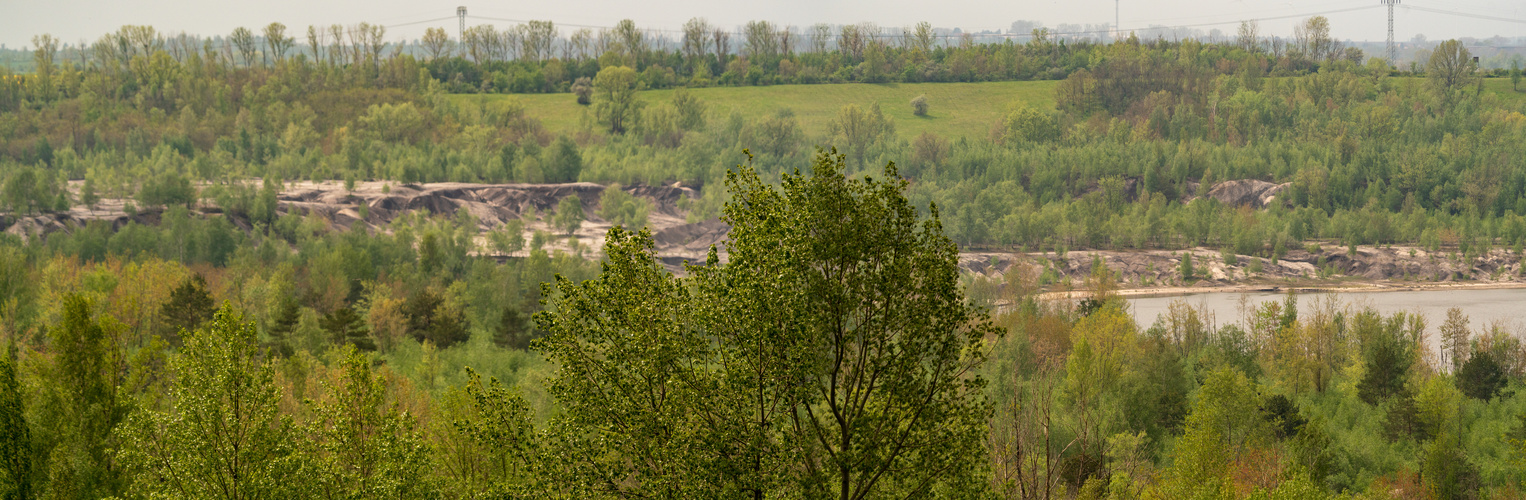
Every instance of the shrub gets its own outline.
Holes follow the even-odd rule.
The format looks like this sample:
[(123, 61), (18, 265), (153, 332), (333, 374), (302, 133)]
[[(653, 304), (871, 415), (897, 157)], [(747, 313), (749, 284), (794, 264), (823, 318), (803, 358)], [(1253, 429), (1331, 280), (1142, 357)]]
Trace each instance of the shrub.
[(910, 102), (915, 116), (926, 116), (929, 109), (929, 105), (925, 94), (923, 95), (919, 95), (913, 98)]
[(580, 77), (571, 85), (571, 91), (576, 97), (578, 105), (587, 105), (591, 104), (591, 97), (593, 89), (591, 80), (587, 77)]

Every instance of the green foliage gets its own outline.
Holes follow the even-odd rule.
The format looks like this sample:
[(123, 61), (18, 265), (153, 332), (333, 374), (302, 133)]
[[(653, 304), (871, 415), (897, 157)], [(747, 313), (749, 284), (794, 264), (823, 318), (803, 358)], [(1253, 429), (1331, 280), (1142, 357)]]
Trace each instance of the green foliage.
[(196, 200), (196, 191), (188, 179), (182, 176), (167, 173), (146, 180), (140, 188), (138, 193), (137, 200), (143, 207), (160, 207), (178, 204), (183, 205), (192, 205)]
[(882, 113), (877, 103), (872, 105), (866, 110), (855, 104), (849, 104), (841, 108), (834, 119), (828, 122), (827, 134), (833, 144), (839, 146), (856, 160), (865, 161), (864, 156), (869, 147), (883, 140), (887, 140), (893, 137), (895, 132), (895, 124)]
[(44, 170), (35, 170), (31, 168), (13, 169), (0, 189), (3, 193), (5, 205), (11, 211), (22, 214), (27, 214), (38, 211), (53, 211), (53, 203), (61, 189), (56, 178), (50, 175)]
[(560, 136), (544, 153), (544, 159), (541, 163), (546, 182), (577, 182), (582, 172), (584, 161), (576, 143), (566, 136)]
[(649, 200), (638, 198), (626, 192), (618, 185), (611, 185), (604, 190), (600, 199), (599, 216), (615, 225), (621, 225), (631, 230), (637, 230), (646, 226), (648, 215), (652, 207)]
[[(1526, 240), (1524, 101), (1499, 78), (1477, 81), (1464, 53), (1462, 72), (1399, 73), (1331, 49), (1322, 23), (1304, 23), (1298, 45), (1281, 51), (1189, 40), (1033, 41), (936, 47), (914, 35), (905, 46), (876, 44), (860, 25), (806, 38), (837, 39), (837, 49), (786, 47), (775, 26), (755, 22), (730, 51), (699, 35), (671, 54), (625, 21), (604, 57), (548, 57), (527, 24), (521, 60), (498, 60), (482, 39), (461, 46), (469, 58), (388, 56), (370, 43), (291, 58), (282, 29), (239, 30), (232, 55), (171, 56), (148, 26), (107, 34), (83, 62), (44, 50), (23, 54), (35, 74), (0, 76), (0, 193), (16, 232), (43, 226), (74, 201), (65, 179), (84, 180), (78, 201), (127, 209), (134, 222), (90, 222), (0, 243), (0, 330), (17, 343), (11, 388), (0, 378), (1, 453), (26, 431), (28, 454), (6, 456), (5, 471), (27, 470), (33, 497), (217, 496), (201, 490), (159, 491), (223, 455), (149, 449), (145, 442), (197, 450), (227, 436), (193, 435), (177, 407), (228, 415), (234, 397), (276, 404), (239, 410), (275, 438), (239, 477), (272, 486), (245, 497), (432, 496), (836, 496), (844, 478), (865, 477), (869, 496), (978, 496), (989, 483), (1005, 494), (1175, 498), (1192, 468), (1225, 449), (1233, 492), (1259, 498), (1436, 494), (1510, 497), (1523, 468), (1502, 436), (1526, 409), (1524, 397), (1498, 387), (1520, 382), (1520, 346), (1449, 320), (1440, 331), (1356, 310), (1260, 308), (1242, 326), (1220, 316), (1139, 330), (1103, 299), (1075, 308), (1024, 298), (1036, 286), (1069, 282), (1057, 265), (1009, 268), (1005, 286), (974, 279), (966, 301), (945, 300), (946, 242), (901, 231), (905, 206), (921, 221), (941, 212), (950, 238), (986, 249), (1072, 250), (1213, 248), (1224, 257), (1318, 262), (1324, 273), (1350, 269), (1339, 254), (1300, 256), (1299, 248), (1411, 245), (1468, 259)], [(678, 279), (664, 274), (641, 237), (625, 231), (603, 292), (541, 297), (535, 285), (561, 275), (574, 285), (596, 274), (596, 263), (546, 246), (555, 237), (539, 231), (526, 252), (521, 225), (487, 235), (506, 262), (487, 257), (471, 217), (409, 215), (386, 227), (331, 231), (320, 214), (302, 216), (301, 193), (281, 194), (284, 179), (403, 182), (590, 182), (698, 189), (677, 203), (692, 223), (725, 214), (753, 249)], [(177, 322), (195, 332), (215, 294), (265, 328), (267, 364), (240, 360), (258, 385), (180, 387), (209, 377), (179, 371), (198, 353), (154, 339)], [(524, 323), (544, 299), (596, 344), (566, 347), (637, 361), (591, 372), (583, 407), (540, 382), (580, 368), (519, 349), (539, 332)], [(1201, 198), (1214, 183), (1244, 178), (1288, 184), (1267, 208), (1242, 208)], [(629, 82), (620, 86), (622, 133), (610, 133), (614, 98), (587, 112), (561, 92), (594, 100), (595, 74), (625, 65)], [(867, 178), (894, 185), (867, 165), (905, 159), (903, 202), (871, 204)], [(612, 188), (599, 203), (600, 217), (633, 227), (645, 205)], [(1224, 404), (1222, 369), (1276, 395), (1252, 406)], [(960, 318), (959, 309), (1001, 298), (1006, 339)], [(323, 355), (338, 331), (351, 345), (373, 339), (387, 351), (364, 368), (347, 354)], [(1211, 400), (1245, 415), (1211, 444), (1201, 420)], [(723, 190), (727, 167), (746, 149), (758, 154), (744, 193)], [(936, 320), (973, 354), (967, 358), (919, 333)], [(812, 162), (813, 144), (838, 144), (855, 167)], [(998, 360), (978, 378), (929, 374), (957, 373), (985, 351)], [(214, 282), (191, 295), (177, 291), (188, 265)], [(864, 394), (852, 382), (868, 372), (904, 376)], [(918, 119), (908, 94), (941, 103), (937, 119)], [(132, 406), (156, 426), (111, 429)], [(933, 408), (912, 424), (903, 417), (934, 388)], [(921, 269), (921, 289), (890, 285)], [(873, 262), (855, 267), (812, 267), (801, 262)], [(1445, 338), (1445, 352), (1426, 352), (1428, 335)], [(934, 246), (945, 260), (905, 257)], [(546, 93), (502, 98), (447, 93)], [(17, 483), (0, 471), (0, 496)], [(1242, 425), (1261, 429), (1237, 446)]]
[(1041, 111), (1033, 109), (1025, 104), (1019, 104), (1005, 116), (1002, 122), (1002, 136), (1007, 143), (1014, 144), (1048, 142), (1059, 137), (1059, 130), (1058, 125), (1053, 117)]
[(1169, 478), (1163, 488), (1172, 498), (1217, 498), (1230, 493), (1230, 463), (1243, 449), (1253, 446), (1263, 437), (1267, 429), (1259, 410), (1260, 400), (1256, 386), (1237, 370), (1224, 366), (1210, 373), (1199, 392), (1192, 413), (1188, 416), (1186, 431), (1177, 444), (1175, 460), (1167, 473)]
[(929, 110), (929, 106), (927, 98), (924, 93), (913, 98), (910, 102), (914, 115), (919, 117), (926, 116)]
[(503, 226), (489, 233), (488, 237), (494, 249), (505, 254), (511, 254), (525, 249), (525, 239), (523, 235), (524, 227), (524, 219), (515, 219), (506, 222)]
[(743, 130), (743, 134), (748, 136), (747, 143), (753, 145), (747, 150), (771, 155), (775, 158), (784, 157), (797, 151), (803, 136), (800, 127), (792, 109), (788, 108), (781, 108), (770, 116), (757, 121), (749, 127)]
[(300, 305), (295, 299), (287, 295), (283, 295), (279, 300), (279, 305), (276, 310), (271, 326), (266, 330), (270, 339), (267, 349), (273, 354), (280, 357), (290, 357), (294, 352), (293, 337), (301, 317)]
[(1180, 262), (1179, 269), (1182, 281), (1185, 283), (1190, 283), (1194, 281), (1195, 271), (1193, 260), (1193, 256), (1191, 252), (1183, 252)]
[(110, 437), (129, 409), (118, 393), (121, 369), (114, 332), (110, 332), (91, 316), (92, 305), (83, 297), (72, 294), (63, 298), (61, 322), (48, 331), (56, 353), (51, 371), (51, 381), (45, 399), (48, 403), (40, 407), (36, 422), (44, 425), (53, 441), (47, 456), (46, 472), (50, 494), (74, 498), (88, 498), (120, 494), (125, 479), (121, 470), (113, 466), (116, 442)]
[(20, 499), (32, 498), (33, 493), (32, 476), (32, 441), (31, 432), (25, 419), (25, 401), (16, 365), (16, 345), (10, 344), (0, 359), (0, 497)]
[(413, 143), (426, 135), (430, 119), (426, 111), (420, 109), (412, 103), (405, 102), (400, 104), (383, 104), (370, 106), (365, 114), (356, 119), (357, 127), (376, 138), (391, 143)]
[(573, 82), (570, 88), (576, 99), (577, 104), (586, 106), (592, 103), (592, 96), (594, 88), (592, 84), (592, 80), (587, 77), (580, 77)]
[(1433, 50), (1426, 66), (1426, 74), (1431, 86), (1441, 99), (1449, 105), (1456, 102), (1463, 91), (1473, 87), (1477, 78), (1477, 69), (1467, 48), (1459, 40), (1448, 40), (1440, 43)]
[(1480, 351), (1473, 354), (1462, 366), (1456, 376), (1456, 384), (1463, 394), (1474, 399), (1491, 400), (1503, 390), (1508, 382), (1500, 365), (1495, 359), (1493, 353), (1486, 351)]
[(579, 196), (574, 195), (564, 197), (559, 201), (553, 221), (554, 228), (565, 230), (568, 235), (574, 234), (581, 226), (585, 219), (582, 206), (582, 202)]
[[(1395, 397), (1409, 397), (1408, 381), (1411, 367), (1415, 360), (1418, 350), (1418, 336), (1423, 329), (1418, 316), (1397, 315), (1366, 334), (1362, 340), (1362, 354), (1364, 365), (1363, 377), (1356, 385), (1358, 397), (1368, 405), (1376, 405)], [(1410, 322), (1410, 330), (1405, 330), (1406, 317)]]
[(535, 441), (535, 427), (529, 405), (517, 392), (505, 387), (495, 377), (484, 384), (479, 373), (467, 367), (468, 382), (449, 391), (442, 399), (445, 418), (437, 431), (445, 445), (437, 448), (438, 461), (445, 468), (448, 479), (446, 490), (459, 498), (475, 497), (482, 498), (528, 497), (548, 494), (544, 489), (536, 489), (535, 484), (553, 482), (555, 471), (537, 470), (540, 449)]
[(185, 332), (194, 330), (207, 320), (211, 319), (215, 310), (212, 297), (206, 288), (206, 282), (201, 275), (195, 274), (185, 280), (171, 292), (169, 299), (162, 305), (159, 312), (164, 326), (164, 334), (165, 338), (178, 339)]
[(427, 341), (439, 347), (445, 347), (468, 340), (469, 334), (463, 312), (447, 303), (441, 295), (432, 289), (425, 289), (409, 297), (402, 305), (402, 314), (406, 317), (408, 334), (419, 342)]
[(523, 350), (530, 346), (532, 332), (529, 322), (529, 318), (514, 307), (504, 307), (497, 323), (494, 327), (492, 340), (495, 345), (503, 348)]
[(319, 326), (328, 333), (335, 344), (349, 345), (360, 351), (376, 351), (376, 345), (362, 319), (354, 310), (348, 307), (344, 307), (324, 315), (319, 321)]
[(677, 126), (686, 131), (700, 131), (705, 129), (707, 125), (707, 119), (706, 115), (708, 107), (706, 102), (684, 89), (679, 89), (673, 92), (672, 104), (678, 115)]
[(1296, 405), (1284, 395), (1279, 394), (1268, 397), (1262, 408), (1267, 420), (1276, 436), (1281, 439), (1291, 438), (1298, 435), (1303, 428), (1308, 422), (1300, 413)]
[(594, 92), (595, 111), (601, 123), (613, 134), (623, 134), (638, 120), (641, 102), (636, 99), (637, 79), (635, 70), (625, 66), (613, 66), (601, 69), (593, 82)]
[[(911, 495), (986, 487), (974, 472), (984, 449), (984, 422), (989, 410), (980, 394), (982, 383), (971, 371), (983, 358), (974, 347), (994, 332), (960, 295), (952, 243), (941, 236), (936, 219), (920, 221), (901, 194), (907, 185), (887, 166), (886, 181), (846, 179), (843, 155), (818, 156), (811, 176), (785, 176), (782, 192), (763, 184), (751, 167), (741, 167), (728, 181), (736, 200), (727, 206), (725, 217), (732, 226), (729, 264), (691, 268), (692, 278), (674, 278), (657, 264), (650, 232), (609, 231), (603, 274), (581, 285), (559, 279), (553, 306), (536, 319), (551, 334), (537, 345), (562, 367), (548, 385), (566, 409), (564, 424), (576, 435), (599, 429), (600, 442), (572, 441), (569, 446), (588, 448), (573, 465), (626, 482), (593, 485), (616, 495), (823, 494), (862, 495), (872, 490)], [(844, 353), (834, 361), (804, 362), (822, 352)], [(667, 395), (663, 400), (632, 396), (653, 391)], [(874, 422), (874, 430), (844, 422)]]
[(1385, 437), (1391, 441), (1397, 441), (1401, 439), (1410, 439), (1418, 442), (1422, 442), (1430, 439), (1435, 433), (1422, 419), (1421, 413), (1414, 396), (1408, 393), (1402, 393), (1397, 397), (1393, 398), (1384, 416), (1383, 427)]
[(281, 415), (277, 404), (279, 396), (271, 366), (259, 360), (255, 328), (229, 306), (224, 306), (207, 326), (188, 333), (180, 355), (171, 360), (170, 368), (176, 375), (168, 395), (172, 405), (166, 410), (147, 408), (133, 413), (118, 435), (124, 446), (119, 457), (125, 468), (138, 474), (130, 489), (137, 496), (170, 498), (261, 498), (307, 496), (308, 481), (293, 481), (302, 466), (291, 448), (299, 442), (289, 418)]
[(336, 383), (326, 385), (330, 398), (315, 405), (313, 421), (304, 431), (315, 439), (306, 444), (314, 496), (353, 498), (427, 498), (433, 496), (436, 486), (428, 471), (430, 467), (428, 449), (416, 427), (414, 418), (388, 401), (383, 378), (372, 371), (370, 359), (347, 345), (338, 352), (340, 373)]
[(1443, 434), (1424, 448), (1424, 460), (1421, 471), (1431, 498), (1450, 500), (1477, 498), (1480, 486), (1479, 470), (1458, 447), (1456, 438)]
[(1519, 85), (1522, 79), (1522, 70), (1520, 61), (1518, 59), (1511, 62), (1510, 77), (1512, 90), (1519, 91)]

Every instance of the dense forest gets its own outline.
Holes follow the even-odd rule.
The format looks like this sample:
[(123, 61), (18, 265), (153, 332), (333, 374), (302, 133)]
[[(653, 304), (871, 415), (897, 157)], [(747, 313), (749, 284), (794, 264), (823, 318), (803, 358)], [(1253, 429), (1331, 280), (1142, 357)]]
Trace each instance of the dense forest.
[[(956, 266), (958, 247), (1043, 252), (1063, 261), (1068, 250), (1212, 248), (1271, 260), (1307, 245), (1412, 245), (1462, 261), (1526, 243), (1526, 113), (1518, 69), (1481, 72), (1455, 40), (1402, 69), (1335, 43), (1324, 18), (1309, 19), (1292, 43), (1268, 42), (1249, 24), (1228, 44), (1127, 38), (1111, 43), (1066, 42), (1037, 33), (1024, 43), (939, 43), (925, 24), (889, 38), (857, 25), (799, 40), (760, 22), (740, 41), (696, 20), (676, 51), (654, 44), (630, 23), (556, 52), (550, 24), (500, 33), (475, 27), (465, 41), (431, 30), (424, 55), (386, 50), (381, 27), (310, 31), (305, 47), (277, 24), (211, 42), (130, 26), (70, 52), (40, 35), (29, 74), (0, 74), (0, 201), (7, 224), (119, 200), (128, 222), (72, 221), (66, 230), (0, 234), (0, 325), (8, 348), (0, 367), (0, 490), (7, 498), (198, 497), (454, 498), (585, 497), (1515, 498), (1526, 478), (1526, 345), (1500, 327), (1329, 304), (1299, 310), (1296, 300), (1251, 305), (1233, 322), (1181, 304), (1156, 325), (1135, 325), (1106, 265), (1093, 265), (1083, 301), (1052, 299), (1034, 266), (1008, 267), (996, 302), (970, 299)], [(276, 196), (298, 180), (396, 185), (435, 182), (691, 186), (699, 191), (681, 202), (690, 222), (720, 219), (732, 227), (723, 251), (671, 274), (657, 262), (642, 200), (609, 189), (594, 207), (574, 197), (483, 234), (471, 212), (414, 211), (377, 228), (345, 230)], [(1006, 81), (1055, 79), (1054, 109), (1016, 103), (989, 127), (960, 136), (902, 136), (880, 107), (843, 105), (822, 134), (807, 134), (788, 107), (755, 117), (716, 109), (684, 89), (659, 102), (641, 98), (643, 89), (799, 84)], [(551, 131), (516, 98), (501, 93), (559, 93), (586, 106), (575, 130)], [(598, 250), (524, 228), (541, 220), (575, 228), (587, 210), (618, 224)], [(1244, 179), (1283, 186), (1265, 207), (1224, 203), (1207, 194), (1215, 185)], [(941, 104), (908, 94), (905, 104), (921, 116)]]

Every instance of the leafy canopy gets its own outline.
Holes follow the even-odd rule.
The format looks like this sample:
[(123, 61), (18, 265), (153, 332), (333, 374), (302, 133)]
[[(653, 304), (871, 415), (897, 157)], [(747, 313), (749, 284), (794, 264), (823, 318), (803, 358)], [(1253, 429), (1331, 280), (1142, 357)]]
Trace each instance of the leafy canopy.
[(750, 165), (737, 168), (726, 178), (733, 197), (722, 217), (731, 227), (725, 265), (714, 249), (705, 266), (689, 266), (687, 277), (675, 277), (660, 267), (650, 231), (634, 233), (617, 226), (609, 231), (601, 275), (581, 284), (563, 278), (545, 294), (554, 298), (536, 320), (551, 334), (536, 345), (561, 367), (547, 385), (565, 412), (555, 425), (571, 436), (599, 436), (595, 439), (569, 439), (573, 466), (604, 480), (593, 487), (618, 496), (717, 497), (742, 495), (859, 498), (867, 496), (919, 496), (951, 491), (980, 491), (988, 486), (979, 476), (990, 409), (981, 391), (985, 382), (972, 371), (983, 361), (982, 341), (999, 333), (981, 312), (966, 302), (958, 282), (957, 247), (943, 235), (935, 206), (930, 217), (920, 218), (903, 194), (907, 186), (891, 163), (880, 178), (849, 179), (845, 172), (846, 157), (819, 153), (810, 174), (785, 174), (780, 188), (766, 185)]

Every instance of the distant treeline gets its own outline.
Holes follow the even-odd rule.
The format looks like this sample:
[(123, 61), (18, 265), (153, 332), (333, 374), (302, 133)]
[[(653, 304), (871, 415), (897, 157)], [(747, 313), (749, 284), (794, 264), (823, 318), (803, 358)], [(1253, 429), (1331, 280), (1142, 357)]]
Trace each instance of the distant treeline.
[[(107, 36), (77, 59), (54, 59), (55, 44), (38, 43), (38, 74), (0, 78), (0, 160), (4, 205), (17, 213), (53, 210), (85, 199), (62, 189), (66, 180), (88, 180), (92, 196), (137, 198), (138, 206), (209, 202), (243, 215), (256, 211), (254, 186), (235, 181), (248, 178), (492, 182), (682, 183), (714, 187), (749, 148), (766, 177), (808, 166), (816, 147), (843, 150), (857, 169), (896, 161), (914, 182), (909, 194), (924, 211), (937, 204), (954, 239), (966, 245), (1004, 245), (1026, 249), (1232, 247), (1236, 252), (1273, 255), (1313, 237), (1351, 244), (1412, 243), (1470, 253), (1526, 241), (1526, 172), (1521, 99), (1487, 90), (1466, 49), (1454, 41), (1440, 43), (1417, 78), (1397, 74), (1384, 62), (1338, 46), (1321, 17), (1301, 24), (1295, 44), (1265, 46), (1251, 29), (1234, 43), (1125, 39), (1112, 44), (1064, 43), (1037, 36), (1027, 43), (935, 45), (929, 37), (877, 38), (849, 28), (834, 34), (836, 50), (805, 50), (776, 31), (762, 30), (738, 54), (697, 43), (672, 53), (646, 47), (643, 32), (632, 28), (600, 38), (598, 57), (525, 49), (523, 36), (514, 58), (501, 55), (506, 43), (477, 56), (447, 57), (456, 42), (435, 31), (440, 57), (422, 59), (386, 51), (376, 26), (346, 45), (315, 44), (305, 49), (272, 25), (262, 39), (245, 32), (230, 46), (193, 46), (132, 25)], [(843, 106), (823, 135), (807, 135), (788, 108), (759, 117), (719, 112), (684, 90), (667, 102), (644, 103), (632, 97), (642, 88), (793, 81), (810, 74), (846, 76), (840, 81), (898, 81), (1057, 78), (1056, 110), (1015, 106), (991, 127), (954, 138), (928, 134), (906, 140), (894, 133), (895, 123), (875, 107)], [(590, 108), (574, 131), (553, 135), (515, 99), (467, 101), (448, 97), (452, 91), (515, 90), (513, 81), (539, 92), (568, 87)], [(1292, 185), (1269, 211), (1243, 211), (1202, 197), (1218, 180), (1259, 179)], [(706, 188), (702, 199), (688, 207), (696, 220), (714, 215), (726, 193)], [(213, 183), (207, 190), (179, 189), (194, 180)]]

